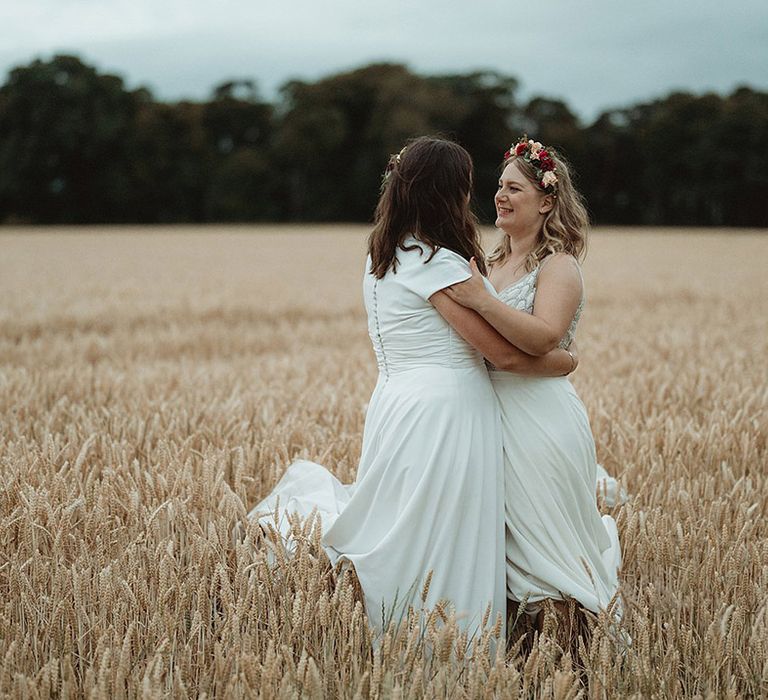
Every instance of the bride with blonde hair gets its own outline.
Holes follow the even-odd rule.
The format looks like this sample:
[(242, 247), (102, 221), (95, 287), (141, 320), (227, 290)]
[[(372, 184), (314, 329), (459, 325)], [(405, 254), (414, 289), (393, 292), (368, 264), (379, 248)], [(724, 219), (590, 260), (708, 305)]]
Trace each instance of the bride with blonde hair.
[[(594, 613), (610, 607), (617, 618), (622, 613), (617, 593), (621, 553), (616, 523), (610, 515), (601, 515), (597, 507), (595, 485), (607, 487), (609, 503), (621, 499), (615, 484), (597, 463), (594, 440), (585, 408), (568, 377), (521, 376), (493, 369), (490, 374), (501, 412), (504, 455), (507, 596), (515, 603), (526, 602), (525, 612), (538, 616), (538, 626), (542, 624), (542, 603), (549, 599), (561, 610), (569, 598)], [(556, 348), (569, 349), (585, 302), (583, 279), (579, 262), (585, 253), (588, 216), (581, 197), (574, 186), (567, 162), (556, 150), (523, 136), (505, 155), (495, 198), (497, 227), (505, 235), (489, 257), (489, 279), (497, 293), (489, 290), (474, 260), (470, 261), (474, 277), (444, 291), (454, 301), (477, 312), (507, 340), (531, 356), (542, 356)]]

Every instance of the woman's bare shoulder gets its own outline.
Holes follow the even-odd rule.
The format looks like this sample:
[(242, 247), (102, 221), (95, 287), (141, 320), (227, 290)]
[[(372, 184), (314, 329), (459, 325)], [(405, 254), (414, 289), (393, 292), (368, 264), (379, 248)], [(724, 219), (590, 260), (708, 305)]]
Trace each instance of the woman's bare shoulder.
[(557, 252), (550, 255), (540, 263), (539, 282), (544, 282), (551, 281), (571, 285), (575, 288), (581, 289), (583, 285), (583, 281), (580, 264), (576, 257), (569, 253), (563, 252)]
[(548, 265), (560, 266), (567, 265), (578, 267), (581, 265), (580, 264), (576, 257), (570, 253), (562, 251), (551, 253), (544, 258), (541, 263), (542, 267)]

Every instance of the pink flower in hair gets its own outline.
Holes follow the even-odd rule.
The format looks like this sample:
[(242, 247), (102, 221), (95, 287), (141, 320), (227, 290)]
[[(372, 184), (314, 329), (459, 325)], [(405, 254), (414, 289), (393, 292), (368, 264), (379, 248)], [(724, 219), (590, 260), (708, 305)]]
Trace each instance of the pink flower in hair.
[(545, 172), (542, 178), (541, 183), (542, 187), (546, 188), (551, 185), (554, 186), (558, 180), (557, 175), (552, 171), (550, 170)]

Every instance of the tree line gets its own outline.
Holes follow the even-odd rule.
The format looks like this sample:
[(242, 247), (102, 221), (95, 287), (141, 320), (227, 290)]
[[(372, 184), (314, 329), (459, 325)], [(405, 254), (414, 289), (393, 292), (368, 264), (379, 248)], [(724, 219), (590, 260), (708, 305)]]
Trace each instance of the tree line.
[(457, 140), (470, 152), (475, 162), (476, 209), (485, 222), (492, 216), (492, 198), (503, 152), (523, 132), (561, 150), (574, 167), (593, 221), (602, 224), (729, 226), (768, 226), (768, 94), (743, 86), (728, 95), (675, 92), (657, 100), (604, 112), (590, 124), (583, 124), (563, 101), (541, 97), (519, 100), (517, 78), (490, 71), (424, 77), (394, 62), (374, 64), (314, 81), (287, 81), (274, 102), (262, 100), (252, 80), (232, 80), (216, 86), (207, 101), (158, 102), (147, 88), (128, 89), (119, 76), (101, 73), (75, 56), (61, 55), (14, 68), (0, 89), (0, 223), (124, 223), (286, 221), (371, 221), (386, 160), (411, 136), (439, 133)]

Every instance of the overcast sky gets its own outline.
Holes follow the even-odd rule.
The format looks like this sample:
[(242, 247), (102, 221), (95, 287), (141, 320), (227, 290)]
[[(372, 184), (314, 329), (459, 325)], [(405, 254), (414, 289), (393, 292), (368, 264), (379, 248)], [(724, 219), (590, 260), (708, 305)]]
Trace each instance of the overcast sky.
[(4, 0), (0, 20), (0, 76), (4, 82), (11, 67), (59, 52), (75, 53), (98, 68), (123, 75), (129, 87), (148, 85), (159, 99), (206, 98), (214, 85), (230, 78), (255, 78), (262, 96), (273, 99), (278, 86), (289, 78), (313, 79), (377, 60), (399, 61), (422, 73), (464, 72), (489, 68), (520, 78), (522, 97), (538, 94), (564, 99), (583, 119), (590, 120), (602, 110), (660, 96), (674, 89), (727, 92), (741, 83), (768, 90), (768, 0), (742, 0), (732, 3), (709, 0), (546, 0), (518, 2), (514, 0), (381, 0), (286, 0), (27, 0), (16, 2)]

